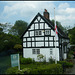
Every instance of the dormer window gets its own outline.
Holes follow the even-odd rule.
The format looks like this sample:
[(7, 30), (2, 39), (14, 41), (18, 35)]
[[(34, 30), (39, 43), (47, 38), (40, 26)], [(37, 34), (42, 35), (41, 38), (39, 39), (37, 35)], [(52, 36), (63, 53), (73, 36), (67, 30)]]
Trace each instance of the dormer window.
[(42, 35), (42, 32), (40, 30), (36, 30), (38, 31), (35, 31), (35, 35)]
[(50, 30), (45, 30), (45, 35), (50, 35)]

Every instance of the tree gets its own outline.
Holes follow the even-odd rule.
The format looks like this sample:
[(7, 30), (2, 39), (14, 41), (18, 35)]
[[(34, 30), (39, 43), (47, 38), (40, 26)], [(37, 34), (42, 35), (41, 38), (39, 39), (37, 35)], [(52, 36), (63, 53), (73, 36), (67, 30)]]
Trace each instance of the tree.
[(14, 47), (14, 49), (18, 51), (22, 51), (22, 45), (18, 44), (17, 43)]
[(8, 30), (13, 26), (9, 23), (3, 23), (5, 24), (0, 23), (0, 27), (2, 31), (2, 32), (7, 33), (8, 33)]
[(14, 25), (9, 31), (9, 33), (13, 35), (17, 35), (21, 36), (26, 29), (28, 24), (27, 22), (21, 20), (17, 20)]
[(0, 52), (3, 51), (5, 51), (6, 49), (6, 51), (10, 49), (13, 49), (14, 47), (14, 45), (18, 44), (22, 44), (22, 40), (17, 36), (9, 34), (4, 33), (0, 33)]
[[(63, 27), (60, 22), (56, 21), (56, 25), (64, 32), (67, 34), (67, 30), (66, 27)], [(54, 20), (52, 20), (51, 21), (54, 25)]]
[(73, 27), (73, 28), (68, 30), (69, 34), (70, 42), (71, 44), (75, 44), (75, 27)]

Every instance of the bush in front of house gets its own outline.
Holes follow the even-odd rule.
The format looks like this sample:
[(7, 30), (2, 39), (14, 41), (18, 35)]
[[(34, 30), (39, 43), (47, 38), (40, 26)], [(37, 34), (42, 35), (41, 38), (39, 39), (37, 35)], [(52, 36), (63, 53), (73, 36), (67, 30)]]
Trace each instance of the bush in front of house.
[(59, 64), (52, 64), (43, 66), (41, 65), (42, 66), (37, 66), (37, 68), (32, 68), (34, 69), (29, 68), (25, 68), (21, 71), (17, 70), (16, 73), (17, 74), (62, 74), (63, 70), (61, 65)]
[(5, 73), (6, 74), (15, 74), (15, 73), (18, 69), (18, 67), (12, 67), (8, 69), (7, 69)]
[(72, 67), (73, 67), (73, 63), (65, 61), (58, 61), (58, 63), (67, 68)]
[(49, 63), (51, 64), (55, 63), (55, 61), (51, 56), (49, 59)]
[(20, 58), (21, 65), (22, 64), (31, 64), (33, 62), (32, 58)]

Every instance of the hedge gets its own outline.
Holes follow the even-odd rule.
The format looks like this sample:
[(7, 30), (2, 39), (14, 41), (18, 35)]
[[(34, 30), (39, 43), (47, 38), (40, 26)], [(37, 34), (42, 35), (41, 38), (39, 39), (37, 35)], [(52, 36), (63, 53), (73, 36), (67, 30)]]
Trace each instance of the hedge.
[(64, 64), (64, 67), (69, 68), (69, 67), (73, 67), (73, 63), (65, 61), (59, 61), (57, 62), (63, 66)]
[[(30, 68), (25, 68), (21, 70), (23, 71), (18, 70), (17, 68), (17, 71), (15, 67), (15, 69), (11, 68), (13, 69), (9, 68), (7, 71), (7, 74), (62, 74), (63, 72), (63, 70), (61, 64), (48, 64), (50, 65), (45, 65), (37, 66), (37, 68), (32, 68), (34, 69)], [(15, 71), (16, 72), (13, 71), (14, 69)]]

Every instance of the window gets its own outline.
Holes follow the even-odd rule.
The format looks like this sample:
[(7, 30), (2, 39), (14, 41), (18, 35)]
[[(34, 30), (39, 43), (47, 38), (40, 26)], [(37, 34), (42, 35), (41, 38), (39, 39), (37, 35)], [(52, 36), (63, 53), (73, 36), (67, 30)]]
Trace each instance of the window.
[(40, 49), (37, 49), (37, 54), (40, 54)]
[(32, 49), (32, 54), (40, 54), (40, 49)]
[(36, 54), (36, 53), (35, 49), (32, 49), (32, 53), (35, 54)]
[(49, 35), (50, 33), (49, 29), (48, 31), (47, 29), (45, 32), (45, 35)]
[(35, 31), (35, 35), (42, 35), (42, 32), (40, 31)]
[(54, 54), (53, 53), (52, 49), (50, 49), (50, 55)]

